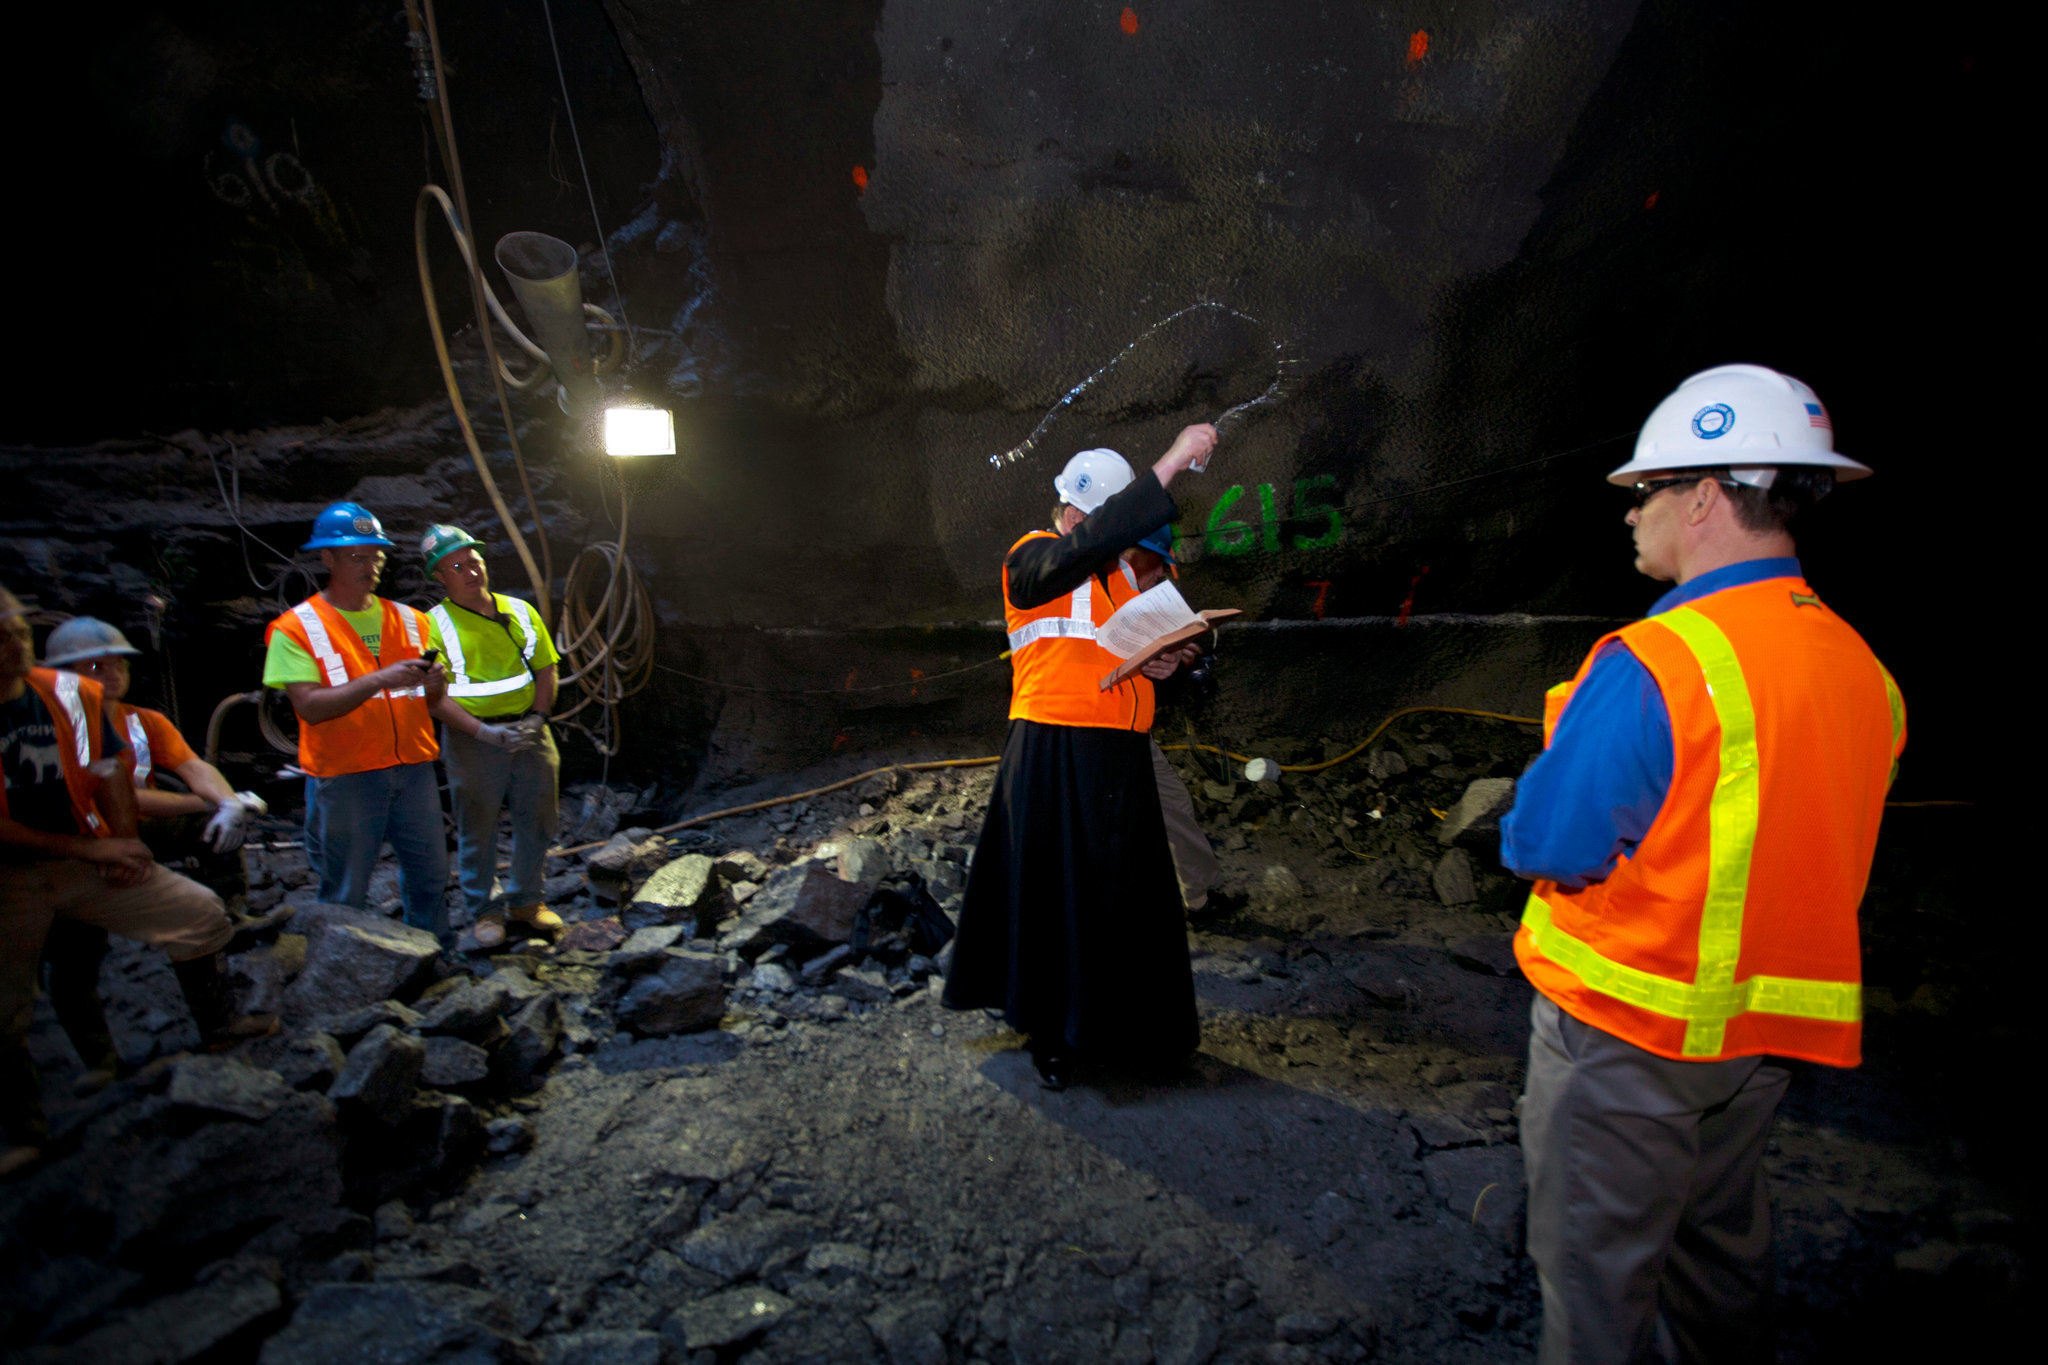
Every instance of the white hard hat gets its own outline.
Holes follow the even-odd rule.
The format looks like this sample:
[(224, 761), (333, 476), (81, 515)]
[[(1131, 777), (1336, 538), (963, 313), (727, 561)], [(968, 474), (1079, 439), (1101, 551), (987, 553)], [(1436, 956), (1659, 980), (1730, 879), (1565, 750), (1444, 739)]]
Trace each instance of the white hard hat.
[(1134, 475), (1129, 465), (1121, 455), (1107, 447), (1080, 451), (1071, 458), (1053, 482), (1062, 501), (1092, 515), (1109, 497), (1128, 487), (1133, 481)]
[(1870, 468), (1834, 452), (1831, 420), (1815, 392), (1803, 382), (1762, 365), (1734, 364), (1709, 369), (1689, 377), (1654, 410), (1641, 429), (1632, 460), (1608, 474), (1608, 482), (1627, 486), (1654, 472), (1678, 469), (1728, 467), (1737, 481), (1768, 489), (1778, 467), (1815, 466), (1831, 468), (1842, 482), (1870, 475)]

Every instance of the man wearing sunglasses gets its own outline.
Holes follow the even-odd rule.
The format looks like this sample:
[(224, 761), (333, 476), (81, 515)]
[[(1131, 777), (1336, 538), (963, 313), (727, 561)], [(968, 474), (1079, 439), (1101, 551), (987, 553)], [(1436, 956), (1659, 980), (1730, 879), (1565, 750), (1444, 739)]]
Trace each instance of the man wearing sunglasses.
[(1729, 365), (1692, 376), (1660, 405), (1642, 428), (1633, 459), (1608, 476), (1636, 495), (1627, 514), (1639, 573), (1673, 585), (1642, 619), (1598, 641), (1575, 679), (1545, 697), (1546, 750), (1524, 776), (1502, 828), (1502, 861), (1535, 883), (1514, 948), (1536, 992), (1522, 1130), (1529, 1182), (1529, 1246), (1543, 1293), (1542, 1363), (1769, 1360), (1770, 1209), (1760, 1161), (1790, 1076), (1783, 1058), (1852, 1067), (1860, 1062), (1860, 962), (1856, 917), (1905, 727), (1903, 702), (1887, 670), (1803, 578), (1789, 524), (1807, 506), (1870, 469), (1834, 452), (1829, 414), (1806, 384), (1761, 366)]

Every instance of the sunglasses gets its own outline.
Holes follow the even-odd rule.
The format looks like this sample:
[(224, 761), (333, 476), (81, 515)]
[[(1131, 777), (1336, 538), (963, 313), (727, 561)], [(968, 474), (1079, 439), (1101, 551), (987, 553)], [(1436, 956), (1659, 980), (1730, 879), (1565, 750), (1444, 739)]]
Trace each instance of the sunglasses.
[(1667, 488), (1683, 486), (1694, 486), (1703, 481), (1710, 480), (1730, 488), (1741, 487), (1733, 478), (1694, 474), (1651, 480), (1637, 481), (1632, 488), (1632, 506), (1637, 509), (1642, 509), (1655, 494)]

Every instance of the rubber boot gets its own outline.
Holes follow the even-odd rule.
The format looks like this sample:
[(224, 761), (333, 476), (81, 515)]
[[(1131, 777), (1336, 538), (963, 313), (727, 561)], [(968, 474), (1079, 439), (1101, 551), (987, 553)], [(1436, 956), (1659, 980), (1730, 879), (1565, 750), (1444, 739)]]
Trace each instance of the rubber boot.
[(49, 1141), (49, 1126), (42, 1103), (39, 1073), (24, 1042), (18, 1040), (11, 1043), (0, 1043), (0, 1130), (4, 1130), (4, 1142), (0, 1142), (0, 1178), (38, 1162)]
[(234, 1015), (220, 953), (216, 953), (202, 958), (173, 962), (175, 974), (201, 1035), (202, 1047), (209, 1051), (220, 1051), (246, 1040), (270, 1036), (279, 1030), (279, 1018), (273, 1014)]
[(49, 969), (49, 999), (59, 1022), (81, 1060), (83, 1071), (73, 1082), (73, 1092), (82, 1096), (96, 1093), (117, 1078), (121, 1067), (99, 995), (100, 968), (109, 946), (106, 931), (95, 926), (60, 918), (52, 923), (43, 954)]

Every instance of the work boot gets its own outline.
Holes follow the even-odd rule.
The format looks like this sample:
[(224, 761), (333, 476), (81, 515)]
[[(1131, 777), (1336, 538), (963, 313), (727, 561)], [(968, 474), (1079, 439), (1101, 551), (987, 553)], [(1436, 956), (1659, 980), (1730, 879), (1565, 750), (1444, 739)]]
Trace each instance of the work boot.
[(234, 1015), (220, 953), (214, 953), (205, 957), (172, 963), (181, 989), (201, 1034), (202, 1046), (206, 1051), (220, 1051), (246, 1040), (270, 1036), (278, 1032), (281, 1023), (275, 1014)]
[(503, 915), (495, 913), (488, 913), (479, 917), (473, 927), (473, 935), (478, 946), (486, 950), (503, 945), (507, 932), (506, 921)]
[(539, 933), (552, 938), (559, 935), (565, 928), (564, 922), (559, 915), (543, 905), (510, 908), (507, 913), (509, 919), (526, 925)]
[(1060, 1048), (1033, 1043), (1029, 1050), (1041, 1088), (1053, 1092), (1064, 1091), (1072, 1081), (1073, 1055)]

